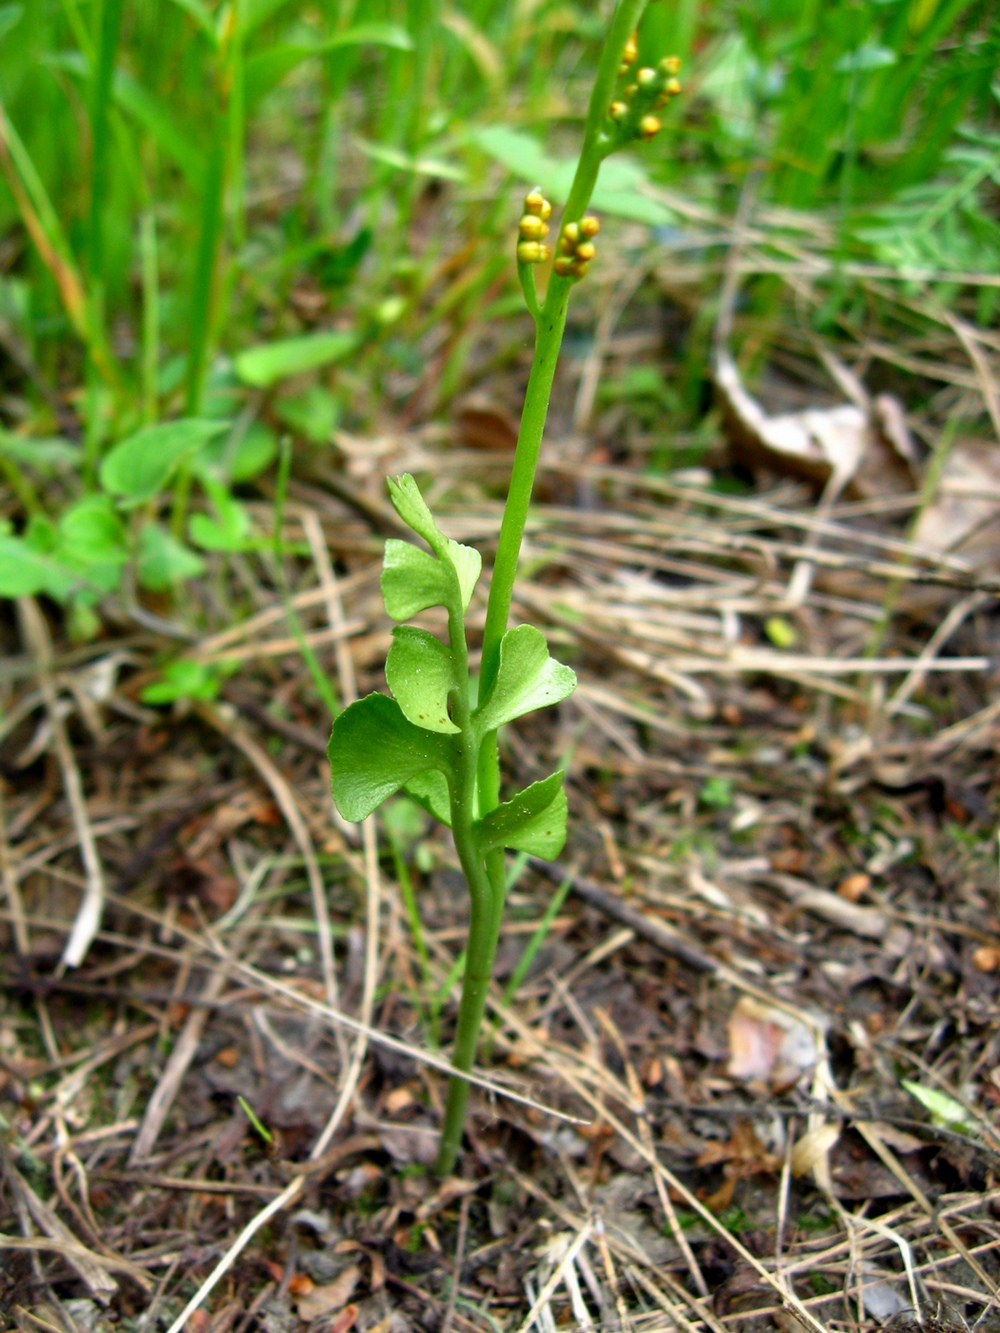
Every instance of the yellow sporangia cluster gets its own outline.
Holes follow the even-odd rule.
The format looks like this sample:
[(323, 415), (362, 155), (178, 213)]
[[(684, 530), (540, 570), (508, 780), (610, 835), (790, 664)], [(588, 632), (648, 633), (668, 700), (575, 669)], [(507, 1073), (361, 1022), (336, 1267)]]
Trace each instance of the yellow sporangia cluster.
[[(666, 106), (671, 99), (683, 90), (678, 78), (681, 62), (677, 56), (667, 56), (655, 67), (643, 67), (638, 70), (633, 81), (624, 88), (624, 100), (613, 100), (609, 109), (610, 118), (620, 126), (626, 137), (632, 137), (627, 133), (650, 140), (661, 129), (661, 121), (654, 112)], [(619, 73), (625, 75), (637, 58), (637, 35), (633, 34), (625, 49)]]
[(535, 187), (524, 199), (524, 213), (519, 222), (519, 242), (517, 248), (518, 262), (535, 264), (547, 261), (551, 255), (550, 247), (543, 242), (549, 231), (547, 221), (552, 212), (552, 204), (542, 196), (540, 187)]
[(557, 276), (583, 278), (597, 251), (592, 239), (599, 233), (600, 224), (597, 218), (592, 216), (585, 216), (578, 222), (565, 223), (560, 236), (557, 256), (554, 263), (554, 270)]

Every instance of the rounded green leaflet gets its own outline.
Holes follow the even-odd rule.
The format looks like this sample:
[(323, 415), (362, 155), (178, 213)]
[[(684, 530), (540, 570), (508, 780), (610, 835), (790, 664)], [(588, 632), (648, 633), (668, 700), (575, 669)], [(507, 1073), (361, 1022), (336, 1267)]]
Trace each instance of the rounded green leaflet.
[(453, 577), (448, 567), (449, 562), (457, 575), (463, 612), (467, 607), (481, 570), (481, 556), (477, 551), (446, 539), (441, 547), (445, 558), (439, 559), (409, 542), (389, 537), (385, 543), (381, 583), (382, 593), (387, 612), (394, 620), (405, 621), (422, 610), (439, 605), (449, 607), (454, 597)]
[(482, 735), (539, 708), (562, 701), (572, 693), (576, 685), (576, 674), (569, 668), (550, 657), (544, 635), (532, 625), (521, 625), (507, 632), (501, 642), (497, 676), (492, 688), (475, 715), (476, 724)]
[(407, 720), (397, 702), (385, 695), (374, 693), (347, 708), (335, 720), (328, 750), (331, 772), (331, 790), (338, 809), (347, 820), (359, 822), (373, 812), (381, 803), (411, 780), (430, 769), (450, 774), (453, 758), (452, 743), (445, 736), (421, 729)]
[(393, 632), (394, 640), (386, 662), (386, 681), (402, 711), (409, 721), (426, 730), (448, 734), (457, 734), (459, 730), (448, 714), (448, 694), (454, 686), (454, 669), (451, 653), (447, 646), (427, 631), (408, 626), (397, 626)]
[(548, 859), (557, 856), (562, 849), (566, 839), (567, 800), (563, 784), (563, 774), (561, 770), (534, 784), (491, 811), (474, 825), (475, 834), (483, 853), (503, 847)]
[(385, 544), (381, 581), (381, 589), (387, 613), (395, 620), (404, 621), (423, 610), (436, 605), (446, 605), (451, 592), (451, 585), (446, 567), (432, 555), (406, 541), (390, 538)]
[[(443, 565), (451, 565), (458, 580), (463, 613), (468, 607), (475, 585), (481, 573), (483, 559), (478, 551), (446, 537), (438, 527), (411, 474), (402, 474), (398, 477), (387, 479), (391, 500), (399, 516), (409, 527), (426, 541)], [(442, 588), (447, 589), (448, 594), (443, 601), (426, 605), (442, 604), (449, 605), (451, 598), (451, 584), (447, 572), (441, 571)], [(386, 560), (389, 561), (389, 542), (386, 546)], [(385, 595), (385, 582), (383, 577), (383, 592)], [(398, 555), (392, 558), (398, 563)], [(402, 619), (406, 616), (393, 617)]]

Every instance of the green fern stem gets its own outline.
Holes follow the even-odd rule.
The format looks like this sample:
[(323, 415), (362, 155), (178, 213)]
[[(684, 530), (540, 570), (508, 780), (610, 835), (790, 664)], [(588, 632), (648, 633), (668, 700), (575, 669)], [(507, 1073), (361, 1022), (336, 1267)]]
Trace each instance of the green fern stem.
[[(457, 1070), (468, 1071), (473, 1064), (493, 967), (505, 897), (504, 851), (495, 850), (482, 860), (472, 835), (472, 811), (477, 786), (480, 816), (498, 807), (500, 795), (500, 771), (496, 731), (486, 733), (474, 754), (468, 746), (472, 738), (459, 712), (463, 706), (468, 718), (468, 703), (457, 700), (453, 716), (462, 733), (455, 741), (461, 756), (452, 804), (454, 840), (470, 891), (468, 953), (452, 1061)], [(558, 358), (564, 333), (573, 279), (552, 274), (542, 307), (528, 301), (536, 326), (536, 341), (489, 595), (481, 664), (480, 698), (486, 697), (498, 674), (501, 641), (507, 629), (515, 579)], [(593, 193), (601, 161), (610, 147), (603, 134), (617, 74), (627, 44), (646, 7), (647, 0), (620, 0), (602, 53), (588, 111), (584, 141), (562, 223), (580, 221)], [(460, 1145), (469, 1083), (455, 1076), (450, 1080), (436, 1170), (445, 1175), (453, 1169)], [(451, 646), (457, 663), (455, 629)], [(460, 631), (464, 655), (464, 628)]]

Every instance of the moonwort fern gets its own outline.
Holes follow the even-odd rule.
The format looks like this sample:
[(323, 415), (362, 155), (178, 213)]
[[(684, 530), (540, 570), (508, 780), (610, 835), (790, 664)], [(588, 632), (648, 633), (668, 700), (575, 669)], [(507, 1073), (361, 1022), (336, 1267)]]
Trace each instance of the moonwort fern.
[[(452, 1060), (456, 1073), (450, 1082), (437, 1166), (442, 1175), (452, 1171), (460, 1145), (469, 1085), (460, 1075), (471, 1070), (491, 978), (504, 901), (506, 848), (551, 859), (565, 842), (567, 803), (560, 771), (500, 801), (498, 728), (540, 708), (566, 700), (576, 685), (574, 672), (551, 657), (543, 633), (529, 624), (507, 629), (514, 581), (570, 293), (594, 260), (599, 222), (585, 214), (603, 158), (636, 138), (650, 138), (661, 128), (657, 112), (680, 90), (677, 61), (672, 56), (630, 74), (637, 57), (636, 28), (647, 0), (619, 0), (601, 55), (576, 172), (564, 212), (544, 300), (536, 292), (535, 267), (553, 258), (546, 240), (552, 208), (539, 187), (528, 194), (519, 227), (516, 256), (520, 281), (536, 330), (535, 348), (489, 594), (477, 704), (472, 706), (465, 616), (482, 568), (480, 552), (445, 537), (409, 474), (389, 481), (390, 498), (400, 517), (427, 548), (393, 538), (386, 541), (381, 588), (388, 615), (397, 623), (385, 668), (392, 697), (376, 692), (350, 706), (335, 720), (329, 748), (334, 801), (345, 818), (360, 821), (401, 788), (451, 830), (471, 899), (467, 957)], [(405, 622), (431, 607), (444, 607), (448, 622), (448, 642)]]

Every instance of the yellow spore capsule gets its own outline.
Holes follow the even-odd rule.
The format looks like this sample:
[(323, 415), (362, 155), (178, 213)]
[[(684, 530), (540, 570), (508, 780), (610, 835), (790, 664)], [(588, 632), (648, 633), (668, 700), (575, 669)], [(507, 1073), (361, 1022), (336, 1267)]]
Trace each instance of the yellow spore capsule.
[(548, 246), (536, 241), (521, 241), (517, 247), (517, 257), (519, 262), (533, 264), (544, 262), (550, 257), (550, 250)]
[(563, 256), (558, 256), (554, 262), (554, 271), (557, 275), (562, 277), (569, 276), (573, 268), (573, 262), (570, 258)]
[(570, 222), (564, 225), (562, 232), (563, 237), (574, 246), (580, 237), (579, 225), (574, 222)]
[(619, 67), (619, 73), (625, 73), (637, 57), (638, 51), (638, 32), (633, 32), (628, 39), (623, 50), (621, 63)]
[(600, 230), (600, 223), (598, 219), (592, 215), (588, 215), (581, 219), (579, 226), (580, 234), (585, 238), (590, 239), (596, 236)]
[(582, 241), (577, 245), (575, 253), (576, 259), (581, 261), (588, 262), (592, 260), (596, 254), (596, 246), (590, 241)]
[(624, 91), (627, 98), (632, 99), (638, 90), (638, 85), (634, 83), (627, 85)]
[(681, 93), (682, 89), (681, 83), (677, 78), (673, 77), (667, 81), (665, 88), (666, 93), (671, 96), (675, 96)]
[(585, 276), (589, 268), (589, 263), (585, 261), (577, 260), (571, 263), (569, 270), (569, 276), (580, 278)]
[(644, 88), (648, 88), (654, 85), (658, 79), (658, 75), (655, 69), (648, 67), (643, 67), (637, 72), (636, 81), (639, 87)]
[(539, 215), (543, 221), (547, 221), (551, 217), (552, 211), (552, 204), (547, 199), (543, 201), (543, 205)]
[(525, 213), (541, 217), (547, 202), (544, 198), (539, 187), (535, 187), (525, 198), (524, 203)]
[(616, 121), (620, 121), (626, 117), (629, 109), (627, 103), (620, 101), (615, 101), (610, 104), (609, 114), (612, 119)]
[(650, 139), (656, 135), (661, 128), (661, 122), (656, 116), (650, 115), (646, 115), (640, 119), (638, 128), (642, 137)]
[(675, 76), (680, 72), (681, 64), (680, 58), (676, 56), (666, 56), (659, 63), (659, 67), (666, 75)]
[(542, 240), (548, 233), (548, 228), (538, 215), (526, 214), (519, 221), (519, 232), (522, 239), (527, 240)]

